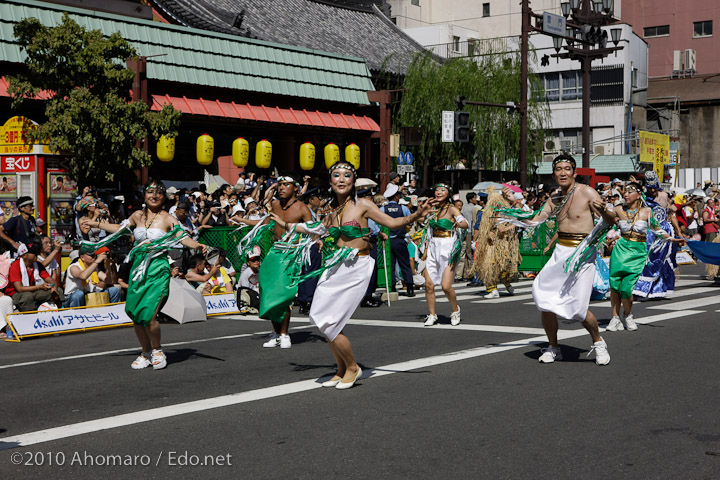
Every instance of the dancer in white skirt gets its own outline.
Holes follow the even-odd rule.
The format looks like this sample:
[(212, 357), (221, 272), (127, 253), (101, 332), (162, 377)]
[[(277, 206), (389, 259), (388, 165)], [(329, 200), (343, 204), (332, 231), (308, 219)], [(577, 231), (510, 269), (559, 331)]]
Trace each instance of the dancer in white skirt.
[(423, 274), (425, 278), (425, 292), (429, 313), (426, 318), (424, 326), (433, 326), (438, 320), (435, 307), (435, 285), (440, 285), (451, 306), (451, 325), (457, 325), (461, 322), (460, 310), (452, 284), (454, 277), (454, 271), (463, 249), (463, 241), (464, 235), (458, 235), (455, 229), (468, 229), (468, 223), (459, 210), (450, 202), (451, 190), (447, 184), (440, 183), (435, 186), (435, 200), (438, 204), (437, 208), (429, 219), (426, 228), (427, 253), (426, 262), (426, 267)]
[(324, 270), (318, 283), (309, 316), (311, 321), (326, 336), (337, 365), (337, 372), (332, 378), (324, 382), (321, 386), (342, 389), (351, 388), (361, 377), (362, 371), (355, 359), (350, 342), (343, 332), (344, 327), (364, 297), (374, 266), (370, 251), (368, 219), (392, 229), (400, 228), (409, 224), (427, 214), (435, 203), (432, 199), (419, 206), (416, 212), (406, 217), (393, 218), (381, 212), (371, 200), (366, 198), (356, 198), (355, 189), (356, 172), (350, 163), (341, 161), (330, 167), (330, 183), (334, 196), (333, 203), (335, 207), (323, 220), (322, 224), (287, 224), (278, 216), (271, 214), (276, 223), (282, 228), (290, 231), (323, 236)]
[(590, 334), (593, 341), (591, 349), (596, 355), (596, 365), (607, 365), (610, 360), (607, 345), (600, 335), (596, 317), (588, 309), (595, 271), (594, 256), (576, 271), (571, 270), (566, 272), (565, 264), (577, 247), (594, 227), (593, 214), (601, 216), (608, 225), (614, 224), (614, 216), (605, 210), (605, 205), (597, 192), (589, 186), (576, 183), (576, 162), (571, 156), (564, 154), (555, 158), (553, 162), (553, 174), (555, 181), (559, 184), (561, 193), (552, 197), (533, 219), (541, 222), (554, 215), (558, 226), (558, 243), (551, 258), (535, 279), (532, 292), (534, 300), (541, 315), (543, 326), (548, 337), (549, 347), (541, 350), (540, 363), (550, 363), (563, 358), (557, 339), (558, 324), (557, 317), (580, 321)]

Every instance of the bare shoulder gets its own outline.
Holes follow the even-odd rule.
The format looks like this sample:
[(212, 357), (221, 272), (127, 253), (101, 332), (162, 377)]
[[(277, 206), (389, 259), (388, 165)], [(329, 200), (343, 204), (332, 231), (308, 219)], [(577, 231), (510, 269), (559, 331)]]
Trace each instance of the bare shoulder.
[(141, 219), (143, 215), (143, 210), (137, 210), (130, 216), (130, 220), (136, 222), (134, 223), (138, 223)]
[(587, 185), (583, 184), (578, 184), (579, 193), (585, 198), (589, 200), (598, 200), (601, 198), (598, 192), (593, 188)]
[(376, 206), (374, 202), (367, 197), (363, 197), (358, 199), (357, 198), (356, 204), (361, 207), (365, 209), (368, 209), (374, 207), (372, 206)]

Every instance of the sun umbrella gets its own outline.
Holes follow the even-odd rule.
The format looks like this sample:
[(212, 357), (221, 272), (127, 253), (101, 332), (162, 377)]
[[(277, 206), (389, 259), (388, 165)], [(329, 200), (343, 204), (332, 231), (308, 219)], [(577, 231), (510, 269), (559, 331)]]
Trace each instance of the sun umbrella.
[(502, 184), (495, 182), (486, 181), (482, 182), (479, 182), (471, 189), (477, 192), (487, 192), (491, 187), (498, 191), (502, 190), (503, 186)]
[(377, 183), (374, 181), (368, 178), (358, 178), (355, 183), (355, 187), (357, 188), (361, 188), (376, 187)]
[(181, 324), (207, 320), (207, 308), (205, 300), (202, 294), (198, 292), (186, 281), (181, 279), (171, 278), (170, 283), (169, 296), (166, 303), (161, 312)]
[(686, 191), (687, 196), (688, 195), (700, 197), (707, 197), (706, 193), (701, 189), (691, 189)]
[(511, 191), (516, 192), (522, 193), (522, 189), (518, 186), (512, 184), (504, 183), (503, 186), (509, 188)]

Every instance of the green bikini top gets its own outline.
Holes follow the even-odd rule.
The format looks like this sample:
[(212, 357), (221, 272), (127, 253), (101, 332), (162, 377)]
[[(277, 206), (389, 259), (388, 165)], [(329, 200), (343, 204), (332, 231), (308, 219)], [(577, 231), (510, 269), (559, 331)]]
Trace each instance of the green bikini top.
[(343, 235), (349, 238), (354, 239), (361, 238), (369, 236), (371, 232), (369, 228), (365, 228), (355, 225), (343, 225), (339, 227), (333, 226), (328, 229), (329, 236), (333, 238), (336, 241)]
[(437, 220), (433, 219), (428, 222), (428, 227), (432, 229), (438, 228), (445, 230), (452, 230), (454, 227), (454, 223), (451, 219), (442, 218), (444, 219)]

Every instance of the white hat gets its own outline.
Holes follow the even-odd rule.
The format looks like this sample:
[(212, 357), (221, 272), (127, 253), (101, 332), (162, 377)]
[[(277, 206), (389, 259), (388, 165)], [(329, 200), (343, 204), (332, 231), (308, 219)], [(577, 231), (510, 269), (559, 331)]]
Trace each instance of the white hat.
[(407, 197), (403, 197), (402, 199), (401, 197), (398, 203), (401, 205), (408, 205), (411, 203), (405, 198)]
[(253, 203), (257, 203), (255, 199), (252, 197), (248, 197), (244, 199), (244, 207), (247, 209), (249, 205)]
[(453, 202), (456, 201), (460, 201), (461, 199), (459, 194), (454, 194), (452, 198)]
[(166, 193), (169, 194), (175, 194), (179, 191), (176, 187), (172, 186), (170, 186), (170, 187), (166, 189)]
[(241, 178), (239, 178), (235, 185), (234, 189), (237, 191), (241, 191), (245, 190), (245, 181)]
[(397, 185), (390, 183), (387, 187), (384, 193), (384, 197), (389, 199), (389, 198), (393, 197), (397, 193), (399, 189)]
[(523, 193), (521, 192), (514, 192), (514, 197), (516, 200), (520, 200), (524, 198)]
[(202, 194), (202, 192), (198, 191), (193, 192), (192, 194), (196, 199), (200, 197)]
[(241, 211), (243, 212), (245, 211), (243, 207), (240, 203), (239, 203), (235, 205), (232, 210), (231, 216), (233, 216), (237, 213)]
[(73, 261), (79, 257), (79, 252), (78, 250), (74, 250), (70, 252), (69, 257), (69, 258), (71, 262)]

